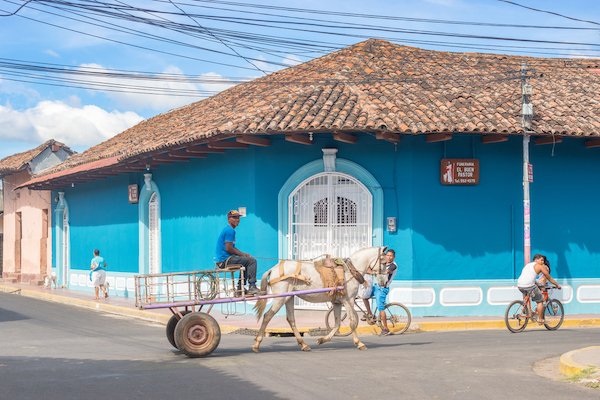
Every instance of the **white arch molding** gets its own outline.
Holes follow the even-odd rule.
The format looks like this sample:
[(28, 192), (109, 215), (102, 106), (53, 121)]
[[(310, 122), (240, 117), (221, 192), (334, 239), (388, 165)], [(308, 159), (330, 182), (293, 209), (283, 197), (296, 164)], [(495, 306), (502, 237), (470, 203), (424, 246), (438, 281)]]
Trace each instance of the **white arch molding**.
[[(337, 158), (335, 149), (323, 149), (324, 157), (306, 164), (290, 176), (280, 190), (278, 198), (278, 242), (279, 248), (278, 257), (286, 259), (293, 258), (290, 244), (293, 239), (292, 224), (290, 201), (293, 197), (292, 193), (297, 193), (304, 183), (309, 183), (314, 178), (328, 174), (332, 177), (348, 180), (355, 188), (359, 187), (370, 195), (371, 199), (370, 228), (370, 245), (379, 246), (383, 244), (383, 191), (380, 185), (373, 175), (360, 165), (348, 160)], [(327, 206), (328, 212), (337, 213), (337, 196), (333, 196), (333, 200), (327, 200)], [(329, 207), (329, 201), (333, 201), (333, 207)], [(327, 221), (337, 220), (337, 214), (333, 218)], [(359, 208), (365, 208), (363, 203)], [(320, 209), (324, 210), (323, 204)]]
[(288, 254), (294, 259), (310, 259), (323, 254), (331, 254), (337, 256), (346, 257), (358, 250), (372, 245), (372, 195), (364, 185), (353, 177), (347, 174), (335, 172), (324, 172), (312, 176), (299, 184), (289, 196), (288, 201)]
[(144, 185), (141, 191), (138, 206), (139, 246), (139, 272), (143, 274), (154, 273), (162, 273), (161, 242), (161, 199), (160, 192), (156, 184), (152, 179), (152, 173), (144, 173)]

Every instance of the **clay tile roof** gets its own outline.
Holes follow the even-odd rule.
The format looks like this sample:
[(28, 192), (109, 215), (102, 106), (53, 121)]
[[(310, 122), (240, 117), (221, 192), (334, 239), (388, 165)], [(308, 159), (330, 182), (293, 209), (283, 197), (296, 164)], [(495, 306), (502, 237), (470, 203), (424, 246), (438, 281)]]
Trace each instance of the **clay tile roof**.
[(313, 60), (228, 89), (212, 97), (146, 120), (114, 137), (80, 154), (73, 156), (53, 170), (62, 170), (101, 159), (115, 156), (122, 160), (144, 153), (205, 141), (216, 136), (246, 134), (275, 134), (304, 132), (341, 131), (367, 132), (384, 131), (406, 134), (448, 132), (521, 134), (521, 88), (520, 71), (522, 63), (527, 63), (533, 92), (534, 117), (533, 128), (537, 134), (555, 134), (577, 136), (600, 136), (600, 59), (573, 59), (539, 58), (489, 54), (440, 52), (398, 45), (385, 41), (372, 39)]
[(55, 145), (64, 148), (68, 153), (73, 153), (73, 151), (65, 145), (52, 139), (51, 139), (33, 149), (6, 157), (0, 161), (0, 176), (6, 175), (20, 171), (27, 167), (29, 163), (50, 146)]

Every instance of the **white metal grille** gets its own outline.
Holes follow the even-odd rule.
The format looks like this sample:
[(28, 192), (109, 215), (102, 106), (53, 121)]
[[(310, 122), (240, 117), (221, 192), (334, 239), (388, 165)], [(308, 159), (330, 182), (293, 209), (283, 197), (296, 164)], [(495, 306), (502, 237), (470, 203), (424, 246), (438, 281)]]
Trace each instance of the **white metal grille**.
[(151, 196), (149, 203), (149, 244), (148, 242), (149, 250), (149, 274), (156, 274), (161, 272), (159, 266), (159, 220), (158, 214), (159, 206), (158, 197), (155, 191)]
[(289, 198), (289, 216), (290, 226), (289, 253), (293, 259), (309, 259), (327, 253), (335, 256), (346, 257), (361, 248), (371, 246), (372, 240), (372, 196), (365, 186), (351, 176), (338, 173), (323, 173), (314, 176), (300, 184), (291, 194)]

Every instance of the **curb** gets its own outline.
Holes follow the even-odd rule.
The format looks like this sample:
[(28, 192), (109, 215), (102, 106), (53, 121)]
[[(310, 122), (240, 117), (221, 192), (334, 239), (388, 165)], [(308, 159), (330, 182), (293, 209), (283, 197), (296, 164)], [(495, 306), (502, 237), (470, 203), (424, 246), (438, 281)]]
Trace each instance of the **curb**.
[(560, 356), (560, 372), (569, 378), (582, 373), (596, 367), (592, 365), (583, 365), (573, 360), (576, 354), (589, 350), (596, 349), (600, 348), (600, 346), (591, 346), (584, 348), (575, 350), (565, 353)]

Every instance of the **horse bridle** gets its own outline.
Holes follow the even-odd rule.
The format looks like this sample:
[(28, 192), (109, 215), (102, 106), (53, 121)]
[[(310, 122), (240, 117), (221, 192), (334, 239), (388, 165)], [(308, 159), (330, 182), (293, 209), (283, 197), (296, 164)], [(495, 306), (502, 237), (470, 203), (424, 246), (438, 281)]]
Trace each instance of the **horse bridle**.
[[(360, 273), (353, 264), (350, 258), (344, 259), (344, 264), (347, 266), (350, 273), (358, 282), (359, 284), (363, 284), (365, 281), (363, 274)], [(368, 266), (366, 270), (373, 269), (375, 263), (379, 262), (379, 271), (381, 274), (381, 266), (382, 248), (379, 248), (377, 257), (373, 263)]]

